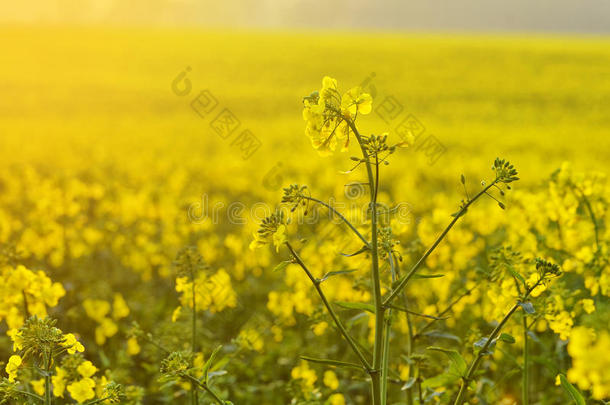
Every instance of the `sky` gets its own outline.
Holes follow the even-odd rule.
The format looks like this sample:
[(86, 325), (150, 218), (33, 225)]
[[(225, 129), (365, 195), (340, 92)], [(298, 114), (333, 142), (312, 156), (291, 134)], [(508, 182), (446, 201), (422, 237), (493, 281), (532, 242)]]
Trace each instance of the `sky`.
[(279, 28), (358, 30), (487, 32), (523, 32), (605, 34), (610, 33), (610, 0), (381, 0), (375, 1), (355, 0), (103, 0), (22, 0), (14, 2), (5, 1), (0, 6), (0, 24), (56, 24), (174, 26)]

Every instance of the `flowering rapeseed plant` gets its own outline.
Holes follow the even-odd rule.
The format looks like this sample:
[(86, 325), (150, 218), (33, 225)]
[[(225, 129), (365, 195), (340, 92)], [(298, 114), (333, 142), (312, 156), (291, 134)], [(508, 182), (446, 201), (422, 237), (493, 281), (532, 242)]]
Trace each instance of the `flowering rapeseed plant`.
[[(370, 283), (367, 287), (374, 302), (335, 302), (342, 307), (372, 312), (371, 322), (372, 356), (359, 344), (340, 318), (322, 288), (322, 283), (331, 277), (339, 277), (352, 271), (330, 271), (321, 277), (315, 275), (292, 244), (293, 237), (287, 231), (290, 220), (285, 218), (283, 211), (279, 211), (264, 219), (251, 247), (256, 248), (272, 242), (277, 250), (285, 245), (291, 258), (278, 267), (284, 268), (291, 264), (297, 264), (313, 285), (337, 330), (351, 348), (359, 363), (347, 363), (339, 360), (304, 358), (310, 361), (342, 367), (360, 369), (369, 375), (373, 405), (387, 404), (388, 386), (391, 371), (390, 360), (392, 322), (396, 311), (413, 314), (411, 310), (394, 302), (398, 296), (402, 296), (406, 285), (455, 224), (476, 200), (485, 195), (497, 201), (499, 206), (504, 209), (506, 205), (490, 194), (492, 188), (497, 189), (503, 196), (512, 182), (519, 180), (515, 167), (505, 160), (495, 159), (492, 168), (496, 176), (489, 183), (483, 182), (483, 189), (471, 198), (468, 194), (446, 229), (405, 275), (400, 275), (399, 264), (403, 258), (397, 248), (398, 242), (393, 239), (391, 221), (387, 221), (379, 203), (380, 177), (381, 166), (389, 164), (388, 157), (400, 146), (409, 146), (409, 141), (398, 142), (394, 145), (388, 145), (388, 134), (366, 136), (361, 134), (356, 125), (357, 116), (369, 113), (372, 107), (371, 96), (362, 92), (362, 88), (356, 87), (341, 96), (335, 79), (326, 76), (322, 82), (322, 89), (304, 98), (303, 118), (307, 121), (305, 133), (311, 139), (313, 147), (324, 156), (336, 150), (336, 146), (340, 141), (342, 150), (348, 150), (351, 135), (356, 138), (362, 156), (351, 158), (358, 163), (349, 172), (361, 166), (365, 167), (368, 180), (364, 183), (369, 189), (370, 199), (367, 209), (368, 223), (354, 225), (332, 206), (310, 196), (309, 187), (293, 185), (285, 189), (282, 202), (291, 205), (291, 214), (300, 206), (306, 205), (310, 202), (322, 205), (343, 221), (363, 244), (360, 250), (347, 256), (353, 257), (365, 254), (370, 257)], [(290, 320), (291, 308), (299, 306), (308, 301), (304, 295), (297, 303), (286, 305), (289, 297), (275, 293), (269, 295), (269, 309)], [(300, 367), (293, 369), (293, 377), (303, 381), (303, 391), (312, 390), (315, 379), (304, 362)], [(545, 280), (546, 272), (542, 271), (534, 286), (524, 285), (524, 300)], [(467, 375), (465, 369), (460, 369), (457, 378), (471, 379), (480, 360), (476, 360)], [(482, 352), (486, 352), (487, 348), (496, 337), (496, 330), (488, 339)], [(461, 404), (465, 393), (463, 384), (455, 404)], [(517, 309), (516, 305), (505, 319)], [(390, 273), (381, 273), (386, 267)], [(357, 228), (364, 228), (363, 233)], [(465, 181), (462, 175), (462, 185)]]

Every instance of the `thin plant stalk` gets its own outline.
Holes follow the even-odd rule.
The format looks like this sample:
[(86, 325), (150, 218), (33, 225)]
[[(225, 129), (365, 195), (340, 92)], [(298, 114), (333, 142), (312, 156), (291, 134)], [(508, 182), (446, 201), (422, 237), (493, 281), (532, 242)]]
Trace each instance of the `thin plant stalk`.
[(477, 287), (472, 287), (463, 294), (458, 297), (452, 302), (442, 311), (436, 315), (435, 319), (433, 319), (428, 322), (422, 327), (421, 327), (417, 333), (413, 335), (413, 339), (415, 340), (422, 336), (423, 332), (430, 328), (436, 321), (440, 319), (449, 312), (451, 311), (454, 306), (458, 303), (465, 297), (471, 294), (471, 292)]
[[(383, 345), (383, 357), (381, 379), (381, 401), (382, 405), (386, 405), (387, 403), (389, 372), (390, 341), (391, 337), (392, 315), (392, 310), (388, 308), (386, 315), (384, 327), (385, 331), (385, 335)], [(398, 271), (393, 253), (388, 251), (388, 261), (391, 268), (392, 279), (394, 282), (394, 274)]]
[(367, 247), (369, 247), (369, 243), (363, 235), (356, 229), (354, 225), (349, 222), (342, 214), (329, 204), (313, 197), (305, 196), (302, 197), (306, 199), (321, 205), (325, 207), (335, 215), (341, 219)]
[(392, 291), (388, 297), (383, 302), (383, 306), (386, 306), (392, 302), (400, 292), (407, 284), (410, 279), (423, 264), (428, 257), (436, 248), (460, 218), (465, 214), (467, 210), (477, 199), (486, 194), (489, 189), (497, 183), (497, 178), (466, 203), (455, 215), (453, 219), (433, 244), (416, 263), (406, 275), (400, 280), (398, 285)]
[(50, 349), (46, 361), (44, 378), (45, 388), (45, 394), (44, 401), (45, 405), (52, 405), (51, 384), (51, 369), (53, 361), (53, 354), (52, 349)]
[(353, 121), (348, 119), (346, 122), (354, 133), (360, 146), (367, 172), (370, 192), (371, 226), (371, 257), (372, 262), (371, 271), (371, 275), (373, 287), (373, 295), (375, 311), (375, 333), (373, 353), (373, 364), (370, 372), (372, 393), (372, 405), (381, 405), (381, 369), (383, 362), (384, 317), (385, 309), (383, 305), (381, 293), (381, 285), (379, 272), (378, 253), (377, 220), (377, 184), (375, 180), (379, 178), (379, 169), (378, 160), (376, 163), (376, 173), (374, 177), (371, 163), (361, 135), (357, 129)]
[[(197, 319), (196, 310), (197, 312), (196, 303), (196, 298), (195, 277), (195, 273), (193, 268), (191, 268), (192, 292), (192, 326), (191, 324), (192, 330), (191, 351), (195, 356), (196, 350), (196, 345), (197, 333), (196, 335), (197, 322), (196, 317)], [(197, 405), (199, 401), (198, 400), (198, 391), (191, 383), (191, 395), (192, 405)]]
[(383, 359), (381, 377), (381, 405), (387, 405), (387, 397), (389, 374), (389, 365), (390, 343), (390, 333), (392, 322), (392, 310), (388, 309), (385, 315), (385, 323), (384, 325), (385, 333), (383, 345)]
[(35, 399), (44, 403), (45, 402), (45, 398), (42, 397), (30, 392), (19, 390), (18, 389), (14, 391), (25, 396)]
[(215, 400), (213, 401), (220, 405), (225, 405), (225, 401), (220, 398), (219, 394), (216, 393), (208, 384), (204, 383), (193, 377), (185, 373), (184, 372), (181, 376), (189, 380), (193, 386), (196, 386), (200, 388), (209, 394)]
[(342, 335), (356, 354), (366, 371), (370, 370), (370, 365), (369, 363), (355, 341), (347, 331), (329, 302), (320, 286), (321, 282), (319, 279), (315, 278), (311, 272), (298, 254), (289, 242), (284, 242), (296, 262), (304, 271), (313, 284), (325, 307)]
[[(470, 366), (466, 374), (462, 379), (459, 391), (455, 401), (453, 405), (462, 405), (465, 401), (468, 385), (472, 380), (474, 375), (492, 343), (497, 337), (503, 327), (518, 308), (520, 307), (521, 301), (517, 301), (511, 308), (500, 322), (488, 337), (486, 342), (482, 348), (478, 352)], [(531, 287), (529, 287), (522, 298), (523, 300), (527, 299), (532, 291), (542, 282), (543, 278), (542, 277)]]
[(524, 341), (523, 352), (523, 362), (522, 385), (522, 405), (529, 405), (528, 375), (529, 359), (529, 347), (528, 330), (527, 319), (524, 312), (522, 319), (523, 325), (523, 337)]
[[(410, 358), (415, 348), (415, 340), (413, 334), (413, 327), (411, 319), (411, 315), (409, 312), (405, 312), (405, 314), (408, 332), (407, 335), (407, 356)], [(413, 386), (406, 389), (407, 401), (407, 405), (413, 405)], [(413, 378), (414, 371), (414, 367), (412, 361), (410, 361), (408, 366), (409, 370), (409, 378)], [(403, 295), (403, 306), (408, 310), (408, 300), (405, 292)], [(416, 381), (416, 384), (419, 384), (419, 381)]]

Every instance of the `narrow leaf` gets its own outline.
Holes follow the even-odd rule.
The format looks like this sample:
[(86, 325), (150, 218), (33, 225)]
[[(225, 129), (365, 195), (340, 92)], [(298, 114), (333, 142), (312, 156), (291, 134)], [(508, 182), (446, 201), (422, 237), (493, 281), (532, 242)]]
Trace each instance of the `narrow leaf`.
[(342, 256), (347, 257), (352, 257), (360, 254), (368, 250), (370, 249), (366, 246), (366, 245), (362, 247), (362, 248), (355, 252), (350, 254), (340, 253)]
[(519, 302), (518, 305), (522, 307), (525, 312), (529, 314), (534, 314), (535, 312), (535, 310), (533, 304), (530, 302)]
[[(476, 342), (475, 342), (473, 346), (477, 349), (482, 350), (488, 342), (488, 338), (486, 337), (482, 337)], [(494, 338), (487, 347), (486, 351), (481, 353), (484, 355), (490, 355), (494, 353), (494, 349), (496, 345), (496, 341)]]
[(415, 384), (416, 380), (414, 377), (410, 377), (406, 382), (401, 388), (402, 391), (406, 390), (410, 388)]
[(450, 333), (437, 330), (431, 330), (433, 331), (424, 332), (423, 335), (427, 337), (440, 338), (444, 339), (453, 340), (459, 343), (461, 340), (459, 337)]
[(426, 379), (422, 383), (422, 388), (435, 388), (443, 386), (448, 386), (460, 379), (460, 376), (445, 373)]
[(500, 340), (507, 343), (513, 344), (516, 342), (515, 338), (511, 335), (506, 333), (502, 333), (499, 337), (499, 341)]
[(291, 262), (292, 261), (283, 261), (278, 264), (278, 265), (274, 267), (273, 272), (281, 271), (282, 270), (288, 266)]
[(323, 359), (315, 358), (307, 356), (300, 356), (300, 358), (306, 361), (315, 363), (328, 365), (338, 367), (357, 369), (362, 370), (363, 368), (362, 366), (354, 363), (345, 362), (336, 360), (328, 359)]
[(422, 279), (437, 278), (444, 277), (444, 274), (414, 274), (413, 277), (415, 279)]
[(346, 274), (351, 273), (357, 271), (355, 270), (339, 270), (337, 271), (331, 271), (325, 274), (320, 280), (321, 283), (331, 277), (343, 274)]
[(508, 270), (511, 275), (521, 282), (523, 286), (526, 286), (526, 282), (522, 275), (516, 271), (509, 267)]
[(362, 310), (370, 312), (374, 314), (375, 312), (375, 308), (372, 304), (366, 303), (350, 302), (346, 302), (338, 301), (340, 302), (335, 302), (335, 304), (348, 309), (355, 309)]
[(571, 384), (563, 374), (560, 374), (560, 379), (561, 385), (564, 389), (570, 396), (574, 402), (578, 405), (586, 405), (584, 398), (580, 392)]
[(439, 351), (443, 353), (450, 359), (451, 363), (450, 368), (450, 372), (453, 372), (459, 376), (463, 376), (466, 374), (467, 366), (466, 362), (460, 354), (455, 350), (432, 346), (427, 348), (429, 350)]
[(209, 378), (209, 374), (208, 372), (212, 365), (215, 357), (222, 347), (220, 344), (211, 354), (210, 356), (204, 365), (202, 370), (203, 370), (204, 380), (207, 384)]
[(448, 317), (450, 316), (444, 317), (438, 317), (424, 314), (409, 310), (406, 308), (397, 305), (391, 304), (389, 306), (394, 309), (411, 314), (415, 316), (417, 316), (431, 319), (436, 320), (442, 320), (450, 318)]

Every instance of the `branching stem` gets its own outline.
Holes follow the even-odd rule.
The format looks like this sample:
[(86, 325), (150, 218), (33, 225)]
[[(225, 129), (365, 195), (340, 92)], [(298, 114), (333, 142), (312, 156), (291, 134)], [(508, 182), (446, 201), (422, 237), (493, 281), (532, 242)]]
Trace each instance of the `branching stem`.
[(503, 327), (514, 313), (520, 306), (522, 300), (526, 300), (534, 289), (544, 280), (542, 276), (533, 286), (528, 288), (522, 298), (514, 304), (504, 317), (488, 337), (483, 347), (478, 352), (475, 358), (471, 364), (466, 374), (462, 379), (461, 386), (455, 401), (453, 405), (462, 405), (465, 400), (468, 386), (479, 366), (484, 356), (487, 354), (488, 350), (492, 343), (497, 337)]
[(371, 375), (373, 405), (381, 405), (381, 369), (383, 361), (384, 320), (385, 308), (383, 305), (381, 293), (381, 283), (379, 270), (378, 253), (377, 220), (377, 181), (379, 177), (379, 168), (377, 156), (376, 157), (376, 171), (374, 176), (372, 165), (369, 159), (369, 153), (366, 148), (361, 135), (355, 125), (354, 121), (346, 118), (346, 122), (354, 133), (358, 141), (366, 167), (368, 176), (370, 193), (371, 227), (371, 254), (372, 266), (371, 275), (373, 287), (373, 295), (375, 310), (375, 333), (373, 353), (373, 372)]
[(339, 331), (346, 340), (353, 350), (366, 370), (370, 370), (370, 365), (359, 348), (357, 344), (347, 331), (334, 310), (328, 301), (320, 285), (320, 279), (315, 278), (298, 254), (290, 244), (287, 241), (285, 244), (297, 263), (304, 271), (313, 284), (317, 292), (330, 315)]
[(384, 307), (391, 303), (406, 285), (410, 279), (422, 265), (428, 257), (436, 248), (460, 218), (465, 214), (467, 210), (474, 202), (488, 191), (498, 180), (495, 180), (487, 186), (465, 204), (463, 206), (455, 215), (453, 219), (433, 244), (415, 264), (407, 274), (399, 281), (398, 285), (394, 288), (390, 294), (383, 302)]
[(355, 227), (351, 222), (346, 219), (342, 214), (329, 204), (315, 198), (307, 196), (302, 197), (306, 199), (321, 205), (325, 207), (335, 215), (339, 217), (359, 238), (367, 247), (370, 247), (370, 243)]
[(207, 384), (200, 381), (192, 376), (182, 372), (181, 376), (186, 379), (190, 381), (193, 384), (199, 387), (212, 396), (212, 397), (217, 404), (221, 405), (225, 405), (225, 401), (221, 399), (219, 395)]

